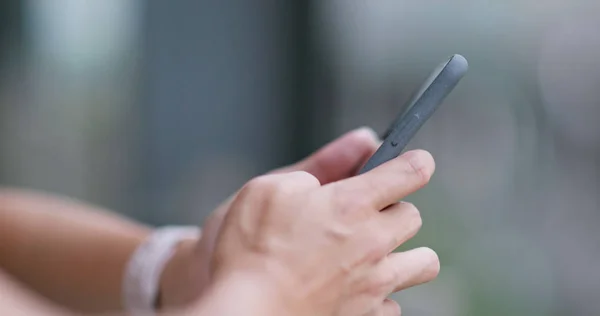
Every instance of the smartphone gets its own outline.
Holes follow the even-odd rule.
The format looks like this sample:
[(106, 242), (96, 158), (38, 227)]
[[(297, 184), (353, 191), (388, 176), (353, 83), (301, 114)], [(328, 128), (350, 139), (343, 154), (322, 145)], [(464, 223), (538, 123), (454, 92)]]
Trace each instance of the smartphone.
[(361, 169), (358, 174), (367, 172), (386, 162), (399, 156), (424, 123), (429, 119), (441, 104), (446, 97), (454, 88), (466, 73), (468, 69), (468, 61), (462, 56), (457, 54), (452, 56), (446, 61), (440, 64), (431, 74), (420, 88), (415, 93), (405, 106), (405, 110), (395, 119), (383, 135), (383, 143), (373, 155)]

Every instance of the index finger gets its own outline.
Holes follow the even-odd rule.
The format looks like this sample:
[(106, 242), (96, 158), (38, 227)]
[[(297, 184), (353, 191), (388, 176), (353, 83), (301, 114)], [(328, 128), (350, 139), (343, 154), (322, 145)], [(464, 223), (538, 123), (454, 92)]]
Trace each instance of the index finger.
[(274, 173), (279, 173), (303, 170), (312, 174), (323, 184), (325, 184), (344, 179), (354, 174), (360, 165), (364, 163), (376, 150), (378, 146), (378, 136), (369, 128), (363, 127), (347, 133), (341, 137), (323, 147), (303, 160), (291, 166), (275, 170)]
[(336, 192), (344, 192), (341, 194), (348, 194), (348, 199), (354, 200), (361, 199), (360, 205), (365, 205), (364, 203), (377, 210), (381, 210), (386, 207), (402, 199), (420, 189), (428, 183), (435, 169), (435, 163), (433, 157), (427, 151), (421, 150), (408, 151), (402, 155), (383, 164), (365, 173), (349, 179), (331, 184), (334, 188)]

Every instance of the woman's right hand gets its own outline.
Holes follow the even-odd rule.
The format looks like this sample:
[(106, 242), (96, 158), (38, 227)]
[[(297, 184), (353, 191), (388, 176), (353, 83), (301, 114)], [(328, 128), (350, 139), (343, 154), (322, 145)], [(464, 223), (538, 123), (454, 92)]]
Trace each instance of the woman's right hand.
[(385, 298), (391, 293), (432, 280), (439, 273), (439, 261), (437, 255), (427, 247), (400, 253), (391, 252), (415, 235), (421, 226), (421, 216), (413, 204), (397, 202), (427, 184), (435, 168), (431, 155), (423, 151), (411, 151), (362, 175), (323, 185), (312, 175), (303, 171), (262, 176), (250, 181), (233, 200), (218, 237), (212, 263), (210, 292), (200, 301), (205, 303), (224, 295), (235, 295), (230, 305), (211, 310), (216, 314), (248, 314), (251, 309), (262, 315), (312, 316), (317, 315), (400, 315), (399, 305)]

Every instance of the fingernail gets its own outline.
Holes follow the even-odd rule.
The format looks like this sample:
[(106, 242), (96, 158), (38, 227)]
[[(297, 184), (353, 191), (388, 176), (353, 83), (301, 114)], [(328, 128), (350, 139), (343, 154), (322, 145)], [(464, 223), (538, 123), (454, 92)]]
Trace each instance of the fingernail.
[(377, 133), (371, 128), (367, 126), (364, 126), (357, 129), (356, 128), (356, 133), (359, 133), (367, 135), (372, 139), (379, 143), (381, 141)]

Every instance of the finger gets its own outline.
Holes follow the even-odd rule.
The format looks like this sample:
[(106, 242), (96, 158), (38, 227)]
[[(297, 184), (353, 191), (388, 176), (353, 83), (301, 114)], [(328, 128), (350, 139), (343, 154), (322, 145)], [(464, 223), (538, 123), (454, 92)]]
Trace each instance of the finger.
[(389, 287), (393, 293), (402, 290), (431, 281), (436, 278), (439, 273), (440, 267), (439, 259), (436, 253), (432, 250), (428, 248), (418, 248), (409, 251), (397, 253), (392, 253), (382, 260), (375, 269), (373, 276), (373, 281), (376, 284), (381, 284), (381, 280), (385, 280), (385, 283), (389, 282)]
[(401, 308), (399, 304), (395, 301), (390, 299), (385, 299), (383, 303), (382, 304), (382, 315), (389, 316), (400, 316), (401, 314)]
[(263, 199), (268, 195), (278, 194), (280, 196), (291, 193), (307, 190), (321, 186), (319, 182), (313, 175), (303, 171), (297, 171), (294, 172), (266, 175), (254, 178), (250, 181), (235, 195), (231, 197), (205, 220), (203, 227), (201, 242), (199, 246), (202, 253), (210, 255), (215, 247), (215, 241), (221, 228), (221, 224), (227, 214), (231, 202), (239, 194), (245, 194), (261, 192)]
[(385, 299), (381, 304), (371, 311), (364, 315), (362, 316), (400, 316), (401, 314), (401, 310), (400, 305), (396, 302), (390, 299)]
[(321, 186), (319, 179), (312, 174), (306, 171), (291, 171), (293, 172), (278, 174), (273, 176), (279, 184), (279, 189), (285, 191), (284, 193), (291, 191), (296, 192), (300, 190), (314, 189), (315, 188)]
[(269, 198), (276, 194), (279, 195), (284, 195), (316, 188), (321, 185), (318, 179), (313, 175), (305, 171), (295, 171), (286, 173), (270, 174), (257, 177), (251, 180), (242, 188), (238, 194), (238, 196), (246, 194), (252, 194), (257, 197), (265, 197)]
[[(376, 210), (380, 210), (400, 200), (421, 188), (427, 184), (435, 169), (435, 163), (432, 157), (428, 152), (421, 150), (413, 150), (395, 158), (368, 172), (358, 176), (331, 184), (334, 194), (340, 194), (344, 195), (338, 198), (341, 202), (350, 200), (353, 203), (362, 207), (366, 205)], [(360, 203), (355, 203), (357, 198), (361, 199)]]
[(400, 316), (401, 314), (401, 310), (400, 305), (396, 302), (390, 299), (385, 299), (382, 303), (382, 304), (372, 311), (365, 315), (363, 316)]
[[(363, 165), (376, 150), (380, 144), (377, 134), (369, 128), (364, 127), (349, 132), (335, 140), (305, 159), (293, 165), (277, 169), (270, 172), (266, 175), (274, 175), (299, 171), (305, 171), (310, 173), (318, 179), (321, 184), (324, 184), (342, 179), (351, 175)], [(221, 223), (229, 208), (229, 204), (233, 201), (239, 192), (239, 190), (226, 199), (219, 208), (206, 219), (203, 226), (207, 227), (207, 235), (211, 236), (215, 235), (219, 228)]]
[(389, 242), (389, 245), (386, 253), (391, 252), (411, 238), (415, 236), (422, 226), (422, 219), (419, 211), (413, 204), (404, 202), (398, 202), (380, 212), (378, 217), (376, 219), (378, 223), (377, 227)]
[(378, 144), (374, 147), (373, 151), (369, 154), (368, 158), (363, 160), (362, 162), (359, 166), (351, 175), (352, 176), (356, 175), (367, 163), (368, 161), (382, 144), (383, 144), (383, 139), (382, 141), (379, 137), (377, 143)]
[[(271, 171), (266, 175), (271, 175), (301, 171), (305, 171), (310, 173), (318, 179), (321, 184), (325, 184), (331, 182), (340, 180), (352, 175), (360, 168), (377, 149), (381, 143), (376, 133), (371, 129), (367, 127), (362, 127), (349, 132), (340, 137), (298, 163)], [(227, 205), (234, 199), (238, 192), (235, 192), (222, 204)], [(225, 214), (226, 209), (220, 212)]]
[(276, 170), (272, 173), (282, 173), (294, 171), (305, 171), (312, 174), (323, 184), (329, 183), (343, 179), (353, 175), (368, 159), (376, 150), (379, 144), (379, 140), (374, 131), (367, 127), (363, 127), (347, 133), (322, 148), (303, 160), (293, 165)]

